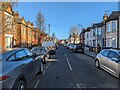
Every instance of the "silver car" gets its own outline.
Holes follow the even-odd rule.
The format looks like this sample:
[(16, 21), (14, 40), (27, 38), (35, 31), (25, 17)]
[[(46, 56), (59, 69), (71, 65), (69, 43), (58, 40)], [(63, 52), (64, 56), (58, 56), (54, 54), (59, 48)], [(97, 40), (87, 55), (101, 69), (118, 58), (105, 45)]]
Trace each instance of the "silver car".
[(75, 45), (76, 44), (70, 44), (69, 47), (70, 50), (73, 50)]
[(42, 58), (43, 64), (46, 64), (47, 62), (47, 60), (50, 56), (46, 47), (40, 46), (38, 46), (31, 49), (31, 51), (35, 54), (36, 54)]
[(111, 74), (119, 78), (120, 78), (120, 50), (106, 49), (107, 50), (103, 50), (96, 56), (95, 61), (95, 65), (97, 68), (101, 68), (105, 70)]
[(0, 54), (0, 62), (2, 70), (0, 70), (0, 84), (2, 84), (2, 88), (12, 89), (13, 88), (17, 88), (14, 90), (24, 90), (29, 82), (30, 82), (37, 73), (42, 73), (43, 71), (43, 66), (39, 57), (33, 54), (30, 50), (23, 48), (18, 48), (20, 49), (15, 49), (8, 51), (6, 51)]

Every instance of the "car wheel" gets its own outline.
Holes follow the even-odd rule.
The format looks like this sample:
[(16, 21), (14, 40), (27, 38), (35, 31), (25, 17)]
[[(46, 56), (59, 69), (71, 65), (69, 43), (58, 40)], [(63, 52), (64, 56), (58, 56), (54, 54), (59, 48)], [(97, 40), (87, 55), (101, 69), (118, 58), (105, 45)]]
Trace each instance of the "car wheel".
[(100, 68), (100, 64), (98, 60), (95, 61), (95, 66), (96, 68)]
[(13, 90), (15, 89), (16, 90), (25, 90), (25, 85), (24, 81), (21, 80), (19, 81), (14, 85)]
[(39, 74), (42, 74), (44, 70), (43, 68), (43, 64), (41, 63), (40, 65)]

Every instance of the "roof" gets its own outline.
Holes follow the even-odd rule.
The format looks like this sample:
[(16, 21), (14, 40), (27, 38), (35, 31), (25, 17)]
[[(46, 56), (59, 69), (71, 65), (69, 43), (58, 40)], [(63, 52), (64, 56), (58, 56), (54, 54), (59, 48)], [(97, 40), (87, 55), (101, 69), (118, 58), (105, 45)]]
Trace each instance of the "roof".
[(85, 32), (86, 32), (90, 31), (91, 27), (87, 27), (85, 30)]
[(120, 13), (120, 11), (113, 11), (106, 21), (107, 22), (113, 20), (115, 20), (119, 19)]
[(93, 29), (97, 27), (100, 27), (102, 23), (96, 23), (94, 24), (93, 24), (91, 28)]

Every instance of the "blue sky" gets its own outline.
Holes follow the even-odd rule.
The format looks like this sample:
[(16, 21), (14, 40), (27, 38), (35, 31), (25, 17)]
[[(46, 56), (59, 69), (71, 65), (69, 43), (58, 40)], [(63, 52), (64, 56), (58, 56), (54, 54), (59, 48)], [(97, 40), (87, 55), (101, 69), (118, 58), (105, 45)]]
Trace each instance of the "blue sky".
[[(101, 22), (104, 14), (106, 10), (110, 12), (107, 13), (109, 14), (113, 11), (119, 10), (118, 9), (118, 3), (116, 2), (73, 2), (54, 2), (22, 2), (17, 4), (19, 5), (13, 9), (15, 10), (13, 11), (18, 11), (21, 17), (24, 16), (24, 17), (26, 21), (30, 20), (30, 21), (35, 23), (37, 13), (40, 11), (43, 13), (46, 20), (46, 25), (51, 24), (51, 35), (54, 32), (56, 34), (57, 38), (62, 39), (68, 38), (69, 34), (69, 29), (70, 31), (71, 26), (77, 26), (77, 24), (80, 24), (84, 26), (82, 27), (87, 27), (91, 25), (92, 22)], [(46, 31), (47, 33), (48, 31), (48, 27)]]

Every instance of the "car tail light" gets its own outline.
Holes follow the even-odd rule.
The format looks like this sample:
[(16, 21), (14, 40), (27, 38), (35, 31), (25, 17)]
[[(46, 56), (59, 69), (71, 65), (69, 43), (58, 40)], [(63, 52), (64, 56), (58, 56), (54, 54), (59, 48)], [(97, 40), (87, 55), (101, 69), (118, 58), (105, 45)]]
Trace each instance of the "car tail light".
[(1, 76), (0, 79), (0, 81), (5, 80), (11, 77), (7, 76)]

